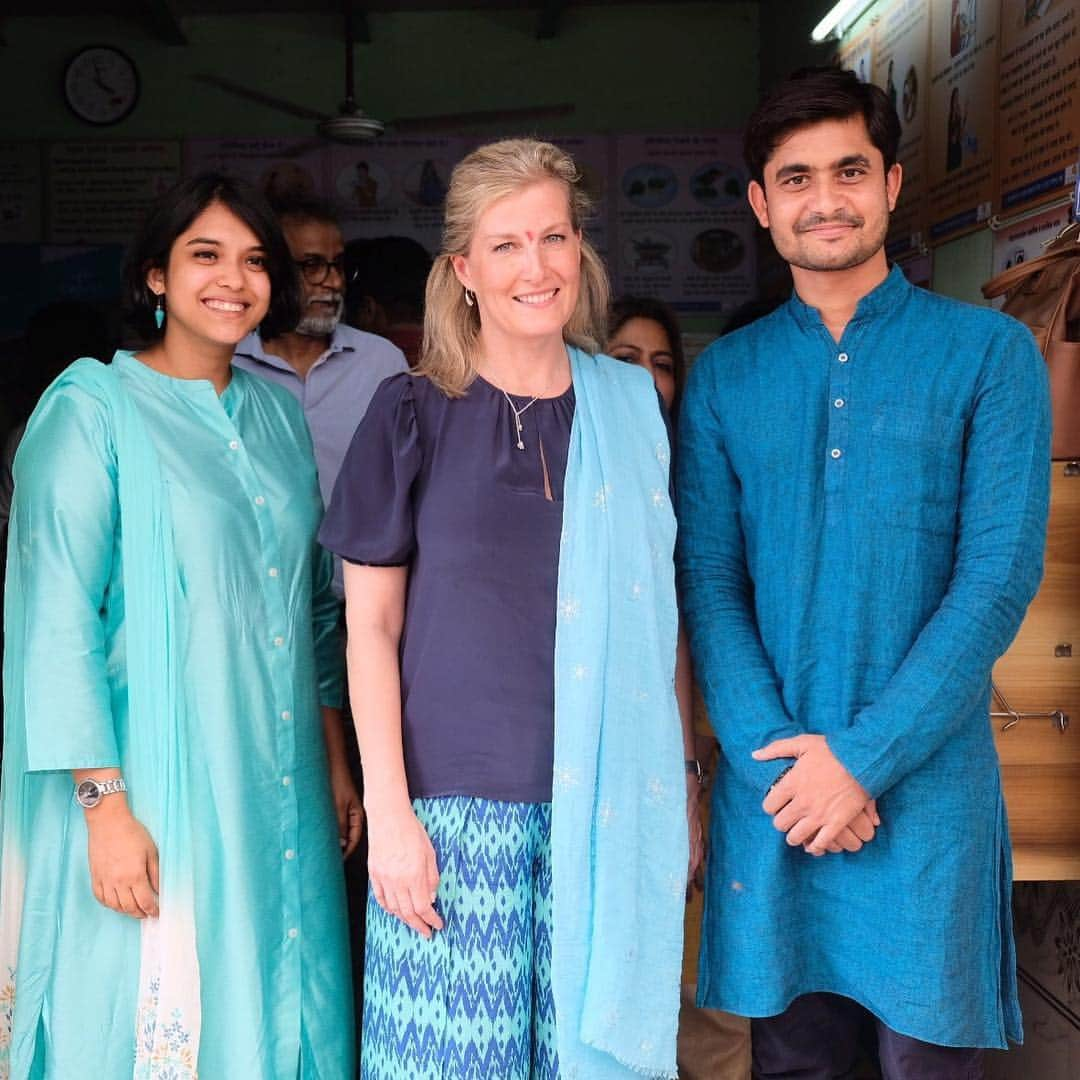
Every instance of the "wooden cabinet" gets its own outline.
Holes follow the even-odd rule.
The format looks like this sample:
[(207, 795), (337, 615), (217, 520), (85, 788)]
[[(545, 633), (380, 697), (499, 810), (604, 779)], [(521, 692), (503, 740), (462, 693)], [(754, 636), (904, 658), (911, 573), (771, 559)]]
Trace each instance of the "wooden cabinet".
[(1045, 714), (1023, 717), (1010, 725), (1011, 716), (992, 715), (1014, 849), (1014, 873), (1017, 880), (1051, 880), (1080, 879), (1080, 463), (1054, 461), (1044, 580), (1014, 643), (994, 668), (994, 682), (1000, 693), (992, 703), (992, 713), (1006, 713), (1002, 699), (1018, 714)]

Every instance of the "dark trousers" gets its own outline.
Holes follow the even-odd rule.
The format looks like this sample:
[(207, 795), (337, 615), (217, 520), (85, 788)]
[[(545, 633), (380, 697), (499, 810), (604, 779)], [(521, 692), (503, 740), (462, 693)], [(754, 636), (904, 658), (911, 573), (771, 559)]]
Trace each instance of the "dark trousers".
[(875, 1029), (882, 1080), (983, 1080), (982, 1050), (970, 1048), (942, 1047), (898, 1034), (868, 1014), (864, 1008), (848, 998), (825, 992), (799, 996), (783, 1014), (752, 1021), (753, 1080), (854, 1080), (859, 1058), (859, 1034), (868, 1019)]

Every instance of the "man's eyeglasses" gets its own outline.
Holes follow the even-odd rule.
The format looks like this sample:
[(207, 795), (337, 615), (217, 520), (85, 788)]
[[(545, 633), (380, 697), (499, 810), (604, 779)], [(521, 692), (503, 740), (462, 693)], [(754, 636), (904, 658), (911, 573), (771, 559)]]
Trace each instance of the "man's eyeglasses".
[(345, 273), (344, 254), (333, 260), (328, 260), (320, 256), (311, 256), (301, 260), (294, 260), (306, 282), (311, 285), (321, 285), (326, 281), (332, 269), (344, 280)]

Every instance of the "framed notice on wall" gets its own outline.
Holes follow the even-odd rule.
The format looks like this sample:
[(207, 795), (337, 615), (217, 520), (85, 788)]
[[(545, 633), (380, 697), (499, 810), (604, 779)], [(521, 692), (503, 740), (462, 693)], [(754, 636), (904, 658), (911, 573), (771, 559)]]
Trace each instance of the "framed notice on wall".
[(91, 245), (128, 242), (150, 203), (180, 179), (180, 143), (170, 141), (106, 141), (53, 142), (47, 146), (47, 237), (54, 244)]
[(975, 228), (990, 218), (995, 188), (995, 154), (999, 13), (1001, 0), (935, 0), (932, 9), (930, 48), (930, 94), (927, 143), (927, 193), (930, 242), (939, 242)]
[(1073, 0), (1002, 0), (1000, 81), (998, 118), (999, 184), (994, 207), (1006, 216), (1025, 206), (1039, 204), (1066, 193), (1075, 180), (1080, 147), (1080, 6)]
[(903, 169), (902, 189), (897, 207), (891, 217), (887, 248), (890, 257), (899, 257), (919, 251), (923, 245), (926, 228), (926, 125), (929, 85), (930, 0), (888, 0), (879, 6), (880, 16), (875, 27), (875, 45), (873, 53), (873, 81), (886, 92), (900, 119), (902, 129), (897, 158)]

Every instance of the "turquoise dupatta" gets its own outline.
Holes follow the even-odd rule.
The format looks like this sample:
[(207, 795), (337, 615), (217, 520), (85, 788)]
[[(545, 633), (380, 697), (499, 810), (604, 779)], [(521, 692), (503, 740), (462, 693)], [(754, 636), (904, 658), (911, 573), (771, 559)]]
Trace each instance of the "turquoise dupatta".
[[(156, 452), (136, 407), (121, 384), (117, 370), (92, 360), (80, 360), (67, 369), (51, 388), (74, 387), (96, 403), (104, 419), (116, 465), (124, 581), (128, 690), (131, 716), (138, 718), (120, 755), (133, 812), (155, 838), (160, 854), (160, 917), (140, 923), (139, 1009), (130, 1019), (136, 1050), (131, 1073), (135, 1080), (195, 1080), (200, 1026), (199, 969), (195, 940), (190, 821), (183, 764), (187, 755), (183, 695), (178, 692), (175, 664), (179, 614), (172, 529)], [(61, 887), (59, 842), (72, 809), (72, 780), (69, 772), (40, 771), (36, 763), (34, 688), (22, 676), (31, 620), (47, 618), (47, 612), (35, 611), (26, 594), (34, 557), (31, 514), (21, 512), (18, 489), (19, 459), (17, 455), (15, 497), (11, 521), (5, 607), (5, 747), (0, 815), (0, 974), (0, 1078), (28, 1076), (35, 1056), (40, 1016), (54, 948), (56, 898)]]
[(676, 1077), (675, 1043), (678, 1017), (687, 860), (686, 796), (680, 726), (674, 690), (677, 616), (673, 561), (676, 524), (669, 496), (670, 444), (649, 374), (639, 367), (569, 349), (576, 403), (564, 487), (564, 526), (560, 552), (555, 660), (555, 746), (552, 813), (553, 916), (552, 977), (561, 1075), (582, 1080), (616, 1080), (630, 1073), (658, 1077)]

